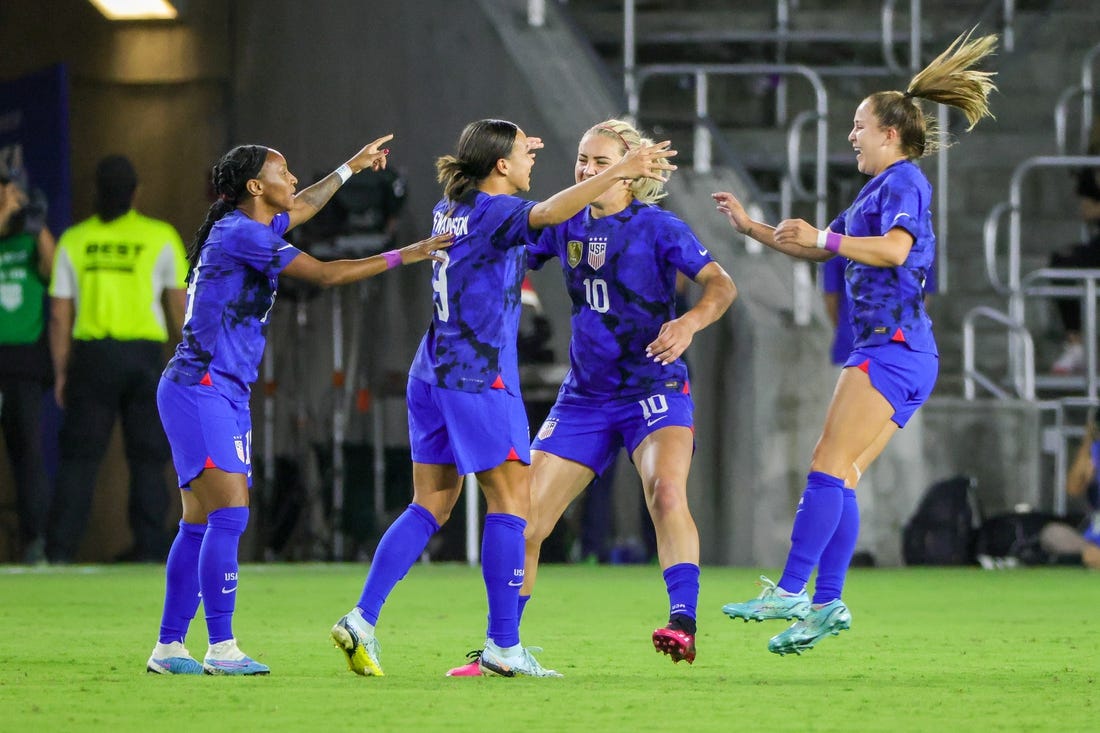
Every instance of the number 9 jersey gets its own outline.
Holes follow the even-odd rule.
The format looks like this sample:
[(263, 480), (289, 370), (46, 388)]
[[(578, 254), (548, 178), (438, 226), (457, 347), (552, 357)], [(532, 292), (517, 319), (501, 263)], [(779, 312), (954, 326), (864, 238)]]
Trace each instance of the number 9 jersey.
[(440, 252), (445, 261), (433, 263), (433, 298), (435, 309), (432, 322), (421, 342), (410, 369), (410, 376), (436, 386), (468, 392), (481, 392), (493, 388), (503, 388), (515, 395), (519, 395), (518, 357), (516, 344), (521, 306), (521, 286), (526, 267), (524, 245), (538, 234), (529, 225), (529, 215), (536, 202), (505, 194), (491, 195), (474, 190), (457, 202), (443, 198), (433, 209), (433, 235), (452, 233), (455, 238), (450, 248)]

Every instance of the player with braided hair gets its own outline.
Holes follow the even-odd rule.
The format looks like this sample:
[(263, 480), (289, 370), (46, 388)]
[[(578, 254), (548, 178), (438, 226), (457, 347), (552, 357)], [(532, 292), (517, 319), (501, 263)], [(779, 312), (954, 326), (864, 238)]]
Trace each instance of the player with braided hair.
[[(265, 345), (265, 331), (280, 272), (322, 286), (354, 283), (400, 265), (439, 257), (452, 238), (448, 233), (374, 256), (355, 260), (319, 261), (283, 240), (284, 233), (314, 216), (350, 176), (367, 168), (384, 169), (389, 151), (380, 147), (393, 138), (391, 134), (372, 141), (327, 177), (295, 194), (297, 182), (279, 151), (259, 145), (238, 146), (227, 153), (212, 170), (217, 199), (187, 250), (190, 272), (182, 340), (162, 375), (157, 393), (159, 413), (168, 437), (181, 491), (183, 515), (167, 561), (165, 602), (158, 641), (146, 667), (151, 673), (176, 674), (268, 675), (269, 667), (243, 654), (233, 636), (232, 621), (238, 586), (238, 543), (248, 521), (251, 478), (251, 425), (249, 397)], [(209, 648), (202, 664), (193, 659), (182, 644), (201, 597), (209, 633)]]

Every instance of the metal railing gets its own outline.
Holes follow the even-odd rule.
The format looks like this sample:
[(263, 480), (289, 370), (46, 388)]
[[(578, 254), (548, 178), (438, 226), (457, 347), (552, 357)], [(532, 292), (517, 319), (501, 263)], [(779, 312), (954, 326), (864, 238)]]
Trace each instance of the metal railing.
[[(827, 192), (828, 124), (828, 102), (826, 90), (819, 74), (808, 66), (783, 64), (656, 64), (637, 68), (638, 84), (635, 94), (628, 98), (628, 113), (637, 120), (640, 104), (640, 92), (646, 81), (655, 76), (691, 76), (695, 84), (695, 120), (693, 132), (695, 170), (709, 173), (712, 162), (712, 131), (704, 122), (709, 119), (708, 89), (710, 76), (799, 76), (806, 79), (813, 88), (815, 103), (814, 109), (800, 112), (787, 128), (787, 158), (784, 179), (789, 181), (790, 190), (781, 202), (781, 217), (788, 218), (791, 212), (791, 204), (795, 199), (815, 202), (815, 218), (821, 221), (826, 217)], [(811, 123), (816, 123), (816, 133), (813, 190), (806, 189), (800, 180), (802, 130)]]
[[(698, 32), (671, 32), (651, 35), (650, 39), (664, 42), (687, 43), (723, 41), (769, 41), (777, 44), (777, 60), (782, 61), (785, 56), (786, 45), (794, 41), (824, 42), (828, 41), (877, 40), (882, 48), (885, 73), (903, 73), (904, 69), (897, 59), (896, 43), (894, 30), (897, 0), (884, 0), (880, 13), (881, 25), (878, 34), (833, 33), (817, 30), (796, 30), (791, 27), (791, 0), (776, 0), (776, 26), (774, 30), (753, 29), (749, 30), (721, 29)], [(637, 33), (635, 0), (623, 0), (623, 56), (624, 92), (628, 100), (637, 93), (636, 66)], [(921, 66), (921, 0), (909, 0), (909, 70), (916, 72)], [(870, 67), (860, 67), (860, 73), (874, 73)]]
[[(813, 110), (805, 110), (796, 115), (788, 126), (786, 171), (782, 174), (779, 195), (780, 219), (790, 218), (795, 200), (813, 202), (815, 223), (823, 228), (827, 223), (828, 103), (827, 94), (820, 76), (808, 66), (784, 64), (660, 64), (640, 66), (636, 69), (637, 81), (634, 95), (628, 98), (628, 114), (637, 121), (640, 104), (640, 93), (647, 80), (656, 76), (692, 76), (695, 87), (695, 119), (693, 123), (693, 157), (695, 170), (704, 174), (712, 170), (713, 130), (709, 114), (709, 80), (711, 76), (756, 76), (801, 77), (807, 80), (813, 88), (815, 103)], [(812, 321), (812, 306), (805, 296), (809, 290), (805, 285), (812, 281), (809, 263), (797, 261), (792, 264), (795, 285), (792, 294), (792, 310), (795, 323), (803, 327)], [(816, 136), (813, 160), (813, 189), (806, 188), (801, 179), (802, 134), (811, 123), (815, 125)]]
[(1097, 400), (1100, 384), (1098, 377), (1097, 342), (1097, 298), (1100, 293), (1100, 269), (1078, 268), (1043, 268), (1029, 273), (1022, 279), (1020, 292), (1022, 298), (1077, 298), (1080, 302), (1082, 317), (1081, 336), (1085, 354), (1084, 395), (1088, 400)]
[[(1009, 200), (993, 206), (985, 221), (983, 231), (983, 247), (987, 276), (995, 291), (1010, 298), (1010, 315), (1022, 320), (1022, 311), (1018, 310), (1021, 281), (1021, 241), (1023, 190), (1023, 183), (1029, 174), (1039, 169), (1060, 168), (1068, 170), (1089, 167), (1100, 167), (1100, 156), (1036, 156), (1023, 161), (1014, 169), (1010, 181)], [(999, 236), (1000, 222), (1005, 213), (1009, 213), (1009, 237), (1007, 251), (1006, 282), (1001, 278), (996, 247)]]
[[(983, 228), (983, 250), (986, 273), (991, 287), (998, 293), (1008, 298), (1004, 324), (1008, 329), (1008, 372), (1010, 381), (1019, 388), (1026, 373), (1031, 372), (1030, 380), (1034, 383), (1034, 350), (1030, 335), (1025, 326), (1025, 302), (1028, 297), (1081, 297), (1085, 323), (1083, 337), (1090, 346), (1090, 364), (1085, 383), (1087, 394), (1094, 398), (1097, 392), (1095, 345), (1096, 327), (1095, 294), (1097, 270), (1044, 268), (1022, 277), (1021, 271), (1023, 183), (1032, 172), (1044, 169), (1059, 168), (1070, 170), (1082, 167), (1100, 166), (1100, 156), (1037, 156), (1023, 161), (1014, 170), (1010, 180), (1009, 200), (996, 204), (987, 216)], [(1009, 230), (1004, 278), (997, 250), (1001, 221), (1007, 213), (1009, 217)], [(972, 357), (973, 344), (964, 325), (964, 363)], [(1080, 285), (1058, 285), (1056, 281), (1080, 281)], [(972, 387), (964, 387), (967, 398), (973, 399)], [(964, 373), (964, 385), (968, 378)]]
[(1056, 144), (1058, 153), (1062, 155), (1069, 153), (1069, 135), (1068, 131), (1069, 105), (1074, 98), (1080, 97), (1080, 117), (1079, 136), (1076, 152), (1086, 153), (1093, 122), (1095, 93), (1094, 68), (1096, 60), (1100, 55), (1100, 41), (1087, 51), (1081, 63), (1080, 84), (1070, 87), (1063, 91), (1058, 100), (1054, 111)]
[[(1021, 369), (1014, 371), (1010, 370), (1010, 378), (1017, 397), (1028, 400), (1035, 400), (1034, 344), (1030, 333), (1024, 325), (1003, 312), (987, 306), (979, 306), (968, 312), (963, 321), (963, 367), (964, 397), (968, 400), (974, 400), (976, 396), (976, 386), (980, 386), (1000, 399), (1009, 399), (1014, 397), (993, 378), (977, 370), (975, 354), (975, 336), (976, 324), (979, 319), (986, 319), (1003, 326), (1009, 333), (1017, 335), (1023, 355)], [(1010, 340), (1010, 366), (1014, 361), (1011, 352), (1014, 346)]]

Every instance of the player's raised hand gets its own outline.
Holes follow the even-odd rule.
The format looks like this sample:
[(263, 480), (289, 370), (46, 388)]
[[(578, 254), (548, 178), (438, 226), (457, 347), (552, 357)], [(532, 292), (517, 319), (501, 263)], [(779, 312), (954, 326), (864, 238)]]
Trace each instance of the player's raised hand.
[(741, 203), (731, 192), (717, 192), (712, 194), (712, 198), (716, 201), (718, 211), (726, 216), (731, 226), (740, 233), (745, 234), (751, 229), (752, 221)]
[(544, 144), (541, 138), (528, 136), (526, 140), (527, 142), (527, 150), (529, 153), (535, 150), (543, 148)]
[(677, 154), (676, 150), (670, 149), (671, 142), (666, 140), (656, 143), (638, 146), (627, 151), (623, 158), (612, 166), (617, 172), (619, 178), (627, 179), (648, 178), (655, 179), (663, 182), (668, 180), (667, 172), (676, 171), (677, 167), (668, 160)]
[(350, 159), (346, 162), (355, 174), (368, 168), (377, 171), (386, 168), (389, 149), (380, 147), (394, 138), (394, 134), (388, 134), (373, 141), (364, 147)]

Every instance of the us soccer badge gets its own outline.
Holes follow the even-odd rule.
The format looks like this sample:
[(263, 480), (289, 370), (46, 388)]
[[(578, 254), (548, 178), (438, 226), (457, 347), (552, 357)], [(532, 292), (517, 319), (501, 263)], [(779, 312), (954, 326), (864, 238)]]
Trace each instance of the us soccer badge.
[(587, 264), (594, 270), (598, 270), (605, 263), (607, 247), (607, 237), (593, 237), (588, 241)]
[(548, 418), (541, 427), (537, 435), (538, 439), (546, 440), (552, 435), (557, 424), (557, 418)]

